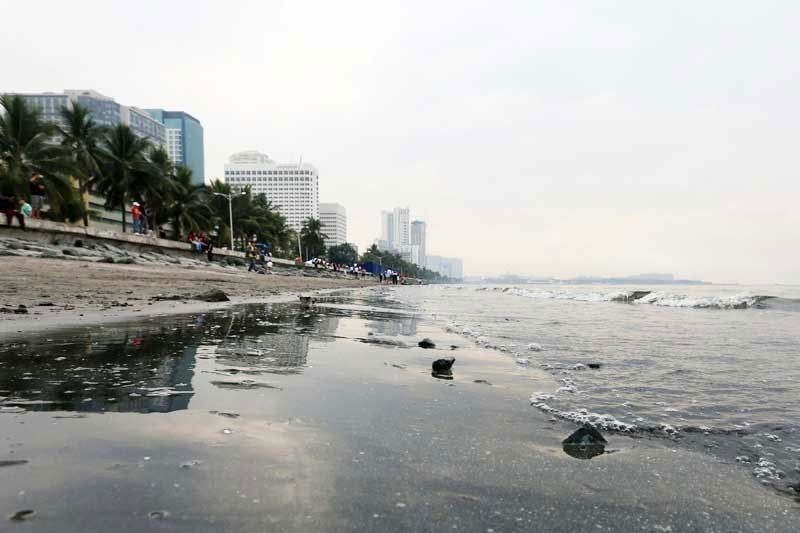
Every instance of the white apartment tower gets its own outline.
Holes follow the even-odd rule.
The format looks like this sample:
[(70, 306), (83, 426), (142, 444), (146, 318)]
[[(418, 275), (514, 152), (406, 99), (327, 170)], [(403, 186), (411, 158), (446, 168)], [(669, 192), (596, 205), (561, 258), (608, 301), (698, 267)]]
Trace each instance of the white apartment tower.
[(397, 247), (406, 246), (410, 244), (410, 211), (408, 207), (404, 208), (396, 208), (393, 210), (394, 228), (394, 241)]
[(341, 204), (335, 203), (319, 203), (319, 216), (322, 226), (322, 232), (326, 235), (325, 244), (326, 247), (337, 246), (347, 242), (347, 222), (346, 209)]
[(299, 232), (304, 221), (311, 217), (319, 219), (319, 194), (318, 173), (315, 167), (307, 163), (276, 163), (265, 154), (255, 151), (244, 151), (232, 155), (225, 167), (225, 182), (235, 190), (250, 185), (253, 194), (263, 194), (286, 219), (289, 226)]
[(426, 266), (426, 223), (421, 220), (414, 220), (411, 224), (411, 231), (410, 244), (418, 247), (418, 260), (417, 265), (422, 267)]

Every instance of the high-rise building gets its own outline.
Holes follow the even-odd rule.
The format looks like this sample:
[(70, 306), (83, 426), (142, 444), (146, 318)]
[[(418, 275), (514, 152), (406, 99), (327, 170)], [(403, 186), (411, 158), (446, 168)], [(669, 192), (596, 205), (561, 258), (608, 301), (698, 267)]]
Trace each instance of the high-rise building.
[(163, 124), (166, 129), (166, 149), (174, 163), (187, 167), (192, 171), (192, 182), (197, 185), (203, 184), (205, 179), (204, 162), (204, 137), (203, 128), (199, 120), (187, 113), (180, 111), (168, 111), (161, 109), (147, 109), (148, 113), (156, 120)]
[(461, 259), (429, 255), (427, 258), (427, 267), (432, 270), (452, 279), (463, 279), (463, 263)]
[(411, 237), (410, 244), (418, 247), (418, 261), (414, 262), (419, 266), (426, 267), (426, 223), (421, 220), (414, 220), (411, 224)]
[(410, 245), (409, 208), (398, 208), (393, 209), (391, 212), (387, 211), (381, 211), (381, 238), (377, 240), (379, 247), (391, 251), (400, 251), (402, 247)]
[(399, 247), (410, 245), (410, 211), (408, 207), (404, 208), (398, 208), (393, 209), (394, 229), (394, 241), (396, 246)]
[(19, 95), (31, 106), (40, 111), (42, 120), (63, 125), (63, 120), (60, 113), (63, 107), (71, 110), (73, 103), (77, 102), (89, 110), (92, 119), (98, 124), (103, 126), (114, 127), (120, 124), (128, 125), (136, 135), (149, 139), (153, 144), (160, 147), (166, 144), (166, 126), (154, 118), (148, 113), (139, 108), (121, 105), (112, 98), (92, 90), (66, 90), (62, 93), (45, 92), (41, 93), (9, 93)]
[(311, 217), (319, 219), (319, 197), (318, 174), (316, 168), (307, 163), (276, 163), (265, 154), (255, 151), (244, 151), (232, 155), (225, 166), (224, 180), (235, 189), (250, 186), (254, 194), (263, 194), (286, 219), (289, 226), (299, 232), (304, 221)]
[(385, 243), (385, 247), (390, 248), (392, 243), (394, 242), (394, 230), (395, 226), (393, 213), (389, 211), (381, 211), (381, 237), (379, 240)]
[(122, 106), (113, 99), (93, 90), (67, 90), (63, 92), (67, 97), (69, 101), (69, 107), (71, 107), (72, 102), (76, 102), (88, 109), (91, 114), (92, 119), (98, 124), (104, 126), (113, 127), (122, 123)]
[(420, 247), (417, 245), (410, 244), (401, 246), (398, 251), (400, 255), (405, 261), (421, 266)]
[(161, 147), (165, 147), (167, 138), (165, 125), (154, 118), (147, 112), (139, 108), (127, 106), (121, 106), (120, 111), (121, 123), (129, 126), (137, 136), (149, 139), (155, 146)]
[(341, 205), (337, 203), (319, 203), (319, 218), (322, 224), (323, 233), (327, 236), (325, 243), (325, 247), (337, 246), (347, 242), (347, 222), (346, 209)]

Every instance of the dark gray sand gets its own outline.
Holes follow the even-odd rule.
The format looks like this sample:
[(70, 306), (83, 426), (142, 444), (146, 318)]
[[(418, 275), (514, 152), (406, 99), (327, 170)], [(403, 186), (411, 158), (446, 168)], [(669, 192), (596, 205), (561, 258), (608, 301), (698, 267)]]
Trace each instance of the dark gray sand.
[[(577, 427), (552, 420), (529, 406), (530, 392), (556, 386), (549, 375), (520, 371), (511, 359), (446, 335), (408, 309), (380, 307), (363, 290), (360, 295), (333, 297), (310, 311), (286, 304), (240, 307), (184, 316), (158, 317), (127, 323), (112, 323), (0, 340), (0, 531), (72, 532), (213, 531), (728, 531), (800, 531), (800, 509), (794, 499), (764, 488), (743, 469), (679, 447), (668, 440), (608, 435), (606, 453), (585, 461), (566, 454), (560, 442)], [(431, 360), (456, 356), (452, 381), (431, 377)], [(416, 344), (425, 336), (437, 343), (437, 349), (421, 349)], [(23, 510), (35, 511), (14, 522), (7, 518)]]

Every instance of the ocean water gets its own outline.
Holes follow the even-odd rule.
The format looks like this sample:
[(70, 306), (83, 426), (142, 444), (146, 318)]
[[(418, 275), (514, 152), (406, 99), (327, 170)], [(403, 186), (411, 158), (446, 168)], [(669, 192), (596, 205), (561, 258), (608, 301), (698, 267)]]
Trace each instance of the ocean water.
[[(580, 286), (552, 285), (495, 286), (457, 285), (397, 290), (392, 297), (411, 303), (449, 331), (516, 360), (520, 367), (544, 369), (553, 376), (552, 388), (531, 390), (531, 409), (578, 424), (589, 422), (602, 429), (634, 438), (648, 436), (673, 440), (679, 445), (699, 448), (750, 471), (760, 482), (791, 493), (800, 478), (800, 286), (672, 286), (642, 287), (598, 285)], [(636, 300), (632, 300), (633, 290), (652, 291)]]

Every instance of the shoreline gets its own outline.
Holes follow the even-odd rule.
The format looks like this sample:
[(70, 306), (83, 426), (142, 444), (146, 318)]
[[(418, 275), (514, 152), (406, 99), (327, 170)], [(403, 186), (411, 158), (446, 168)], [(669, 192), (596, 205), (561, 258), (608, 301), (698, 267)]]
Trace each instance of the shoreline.
[[(0, 487), (0, 515), (31, 508), (37, 531), (61, 533), (115, 528), (121, 531), (265, 531), (385, 530), (390, 531), (471, 530), (649, 530), (795, 531), (799, 519), (790, 500), (775, 497), (744, 472), (697, 451), (682, 449), (662, 440), (606, 433), (609, 450), (588, 462), (566, 454), (561, 441), (576, 428), (532, 409), (526, 400), (530, 390), (556, 386), (544, 371), (519, 367), (513, 359), (471, 343), (378, 291), (352, 291), (303, 312), (298, 306), (237, 309), (220, 307), (202, 317), (185, 315), (40, 336), (7, 347), (4, 361), (20, 379), (13, 382), (19, 408), (0, 417), (7, 444), (0, 452), (16, 476)], [(452, 380), (431, 377), (431, 360), (453, 354), (457, 360)], [(415, 343), (428, 336), (438, 347), (424, 350)], [(73, 512), (89, 504), (101, 510), (89, 516)]]
[[(282, 271), (269, 275), (249, 273), (245, 269), (177, 265), (163, 266), (136, 264), (115, 264), (34, 257), (3, 257), (0, 261), (4, 274), (0, 287), (0, 338), (39, 331), (164, 315), (207, 312), (242, 304), (290, 302), (300, 294), (328, 292), (343, 289), (375, 286), (373, 280), (340, 279)], [(222, 290), (230, 300), (221, 302), (208, 302), (194, 299), (198, 295), (213, 290)], [(17, 314), (20, 305), (25, 311)]]

